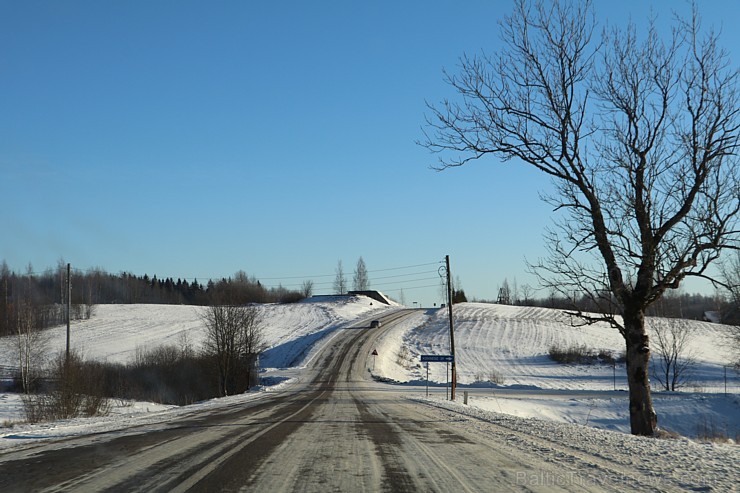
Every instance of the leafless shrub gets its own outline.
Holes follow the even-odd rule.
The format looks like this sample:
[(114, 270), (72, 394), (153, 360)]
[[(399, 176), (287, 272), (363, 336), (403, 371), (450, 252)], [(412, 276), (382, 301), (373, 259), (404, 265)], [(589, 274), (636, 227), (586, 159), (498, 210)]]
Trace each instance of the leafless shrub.
[(575, 344), (568, 347), (553, 345), (550, 348), (548, 353), (551, 359), (562, 364), (585, 364), (592, 363), (595, 358), (591, 350), (584, 345), (575, 345)]
[(133, 361), (128, 365), (112, 364), (106, 365), (106, 394), (115, 397), (121, 405), (129, 405), (132, 400), (150, 401), (164, 404), (185, 405), (219, 396), (216, 374), (214, 370), (213, 359), (210, 355), (200, 354), (193, 349), (186, 337), (181, 337), (177, 345), (167, 345), (148, 348), (138, 347)]
[(690, 351), (690, 334), (687, 325), (674, 320), (669, 320), (665, 322), (661, 321), (653, 323), (653, 338), (652, 370), (653, 376), (663, 389), (667, 391), (674, 391), (689, 384), (696, 362)]
[(490, 369), (487, 373), (479, 372), (475, 374), (475, 382), (482, 383), (486, 383), (498, 385), (502, 385), (505, 383), (505, 379), (499, 372), (494, 369)]
[(699, 441), (717, 443), (726, 443), (730, 441), (727, 425), (722, 426), (716, 422), (713, 416), (704, 414), (697, 423), (696, 428), (696, 437)]
[(555, 344), (549, 348), (548, 354), (552, 360), (562, 364), (595, 364), (599, 363), (612, 364), (625, 360), (624, 354), (615, 356), (614, 351), (607, 349), (595, 349), (589, 348), (584, 344), (579, 345), (575, 344), (566, 347)]
[(493, 369), (491, 369), (488, 374), (488, 381), (494, 384), (501, 385), (505, 384), (505, 379), (500, 373)]
[(673, 431), (664, 429), (665, 428), (659, 428), (654, 435), (654, 438), (661, 439), (679, 439), (683, 438), (681, 435)]
[(102, 364), (91, 362), (85, 362), (77, 353), (70, 353), (69, 358), (64, 354), (60, 354), (52, 363), (49, 371), (50, 381), (48, 389), (44, 392), (23, 395), (23, 402), (26, 419), (31, 422), (49, 421), (83, 416), (88, 417), (108, 414), (110, 407), (109, 400), (104, 394), (104, 373)]
[(403, 368), (408, 368), (410, 364), (410, 354), (407, 346), (402, 345), (398, 352), (396, 356), (396, 363), (400, 366), (405, 367)]

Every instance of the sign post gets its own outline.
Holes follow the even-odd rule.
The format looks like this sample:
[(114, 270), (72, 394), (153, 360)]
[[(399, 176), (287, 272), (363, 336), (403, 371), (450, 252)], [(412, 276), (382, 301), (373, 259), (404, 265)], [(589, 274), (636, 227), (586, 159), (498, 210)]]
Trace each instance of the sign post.
[(429, 395), (429, 382), (428, 384), (429, 378), (429, 362), (427, 362), (426, 365), (426, 397), (430, 396)]
[(377, 350), (375, 348), (371, 354), (373, 355), (373, 366), (372, 371), (374, 371), (375, 367), (375, 361), (378, 354)]
[[(428, 395), (429, 366), (429, 362), (445, 362), (447, 365), (447, 380), (446, 392), (449, 392), (449, 364), (453, 362), (453, 369), (454, 367), (454, 356), (450, 355), (421, 355), (421, 363), (427, 363), (427, 397)], [(445, 398), (449, 399), (449, 395), (447, 393)], [(452, 395), (454, 400), (454, 390)]]
[(454, 361), (453, 355), (421, 355), (421, 362), (444, 362), (449, 363)]

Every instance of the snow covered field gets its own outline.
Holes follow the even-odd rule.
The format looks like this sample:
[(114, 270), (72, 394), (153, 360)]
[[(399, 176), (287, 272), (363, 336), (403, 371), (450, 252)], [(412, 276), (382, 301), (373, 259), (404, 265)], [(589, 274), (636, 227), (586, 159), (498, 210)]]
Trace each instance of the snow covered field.
[[(624, 343), (618, 331), (605, 324), (573, 328), (569, 316), (557, 310), (489, 304), (465, 303), (453, 308), (459, 381), (458, 394), (468, 390), (470, 395), (469, 404), (478, 408), (528, 418), (538, 418), (630, 433), (625, 364), (564, 365), (552, 361), (547, 354), (550, 346), (568, 347), (572, 345), (610, 351), (616, 357), (623, 351)], [(684, 325), (691, 335), (689, 351), (697, 361), (691, 384), (678, 393), (660, 392), (654, 385), (653, 397), (661, 428), (688, 437), (717, 433), (732, 439), (740, 438), (740, 374), (727, 364), (732, 360), (732, 348), (727, 339), (728, 327), (706, 322), (654, 318), (648, 320), (649, 327), (670, 324)], [(421, 354), (449, 354), (449, 333), (448, 316), (446, 310), (430, 310), (419, 315), (386, 341), (378, 359), (378, 375), (402, 382), (426, 383), (426, 368), (419, 363)], [(429, 368), (429, 379), (436, 383), (448, 381), (446, 364), (433, 362)], [(492, 373), (504, 382), (498, 386), (488, 382)], [(728, 395), (724, 395), (726, 377)]]
[[(552, 362), (547, 355), (550, 345), (583, 345), (596, 349), (610, 349), (617, 356), (624, 345), (617, 331), (605, 326), (573, 328), (563, 313), (547, 309), (468, 303), (455, 306), (455, 333), (459, 379), (457, 404), (449, 403), (452, 408), (474, 414), (492, 412), (569, 425), (579, 425), (629, 433), (624, 367), (620, 365), (563, 365)], [(321, 298), (290, 305), (262, 305), (266, 338), (270, 347), (261, 360), (268, 382), (283, 382), (246, 395), (179, 408), (148, 403), (117, 403), (109, 417), (34, 425), (24, 424), (19, 398), (12, 394), (0, 394), (0, 448), (49, 436), (65, 436), (124, 427), (132, 423), (155, 422), (167, 414), (196, 412), (199, 406), (210, 406), (261, 398), (290, 384), (290, 379), (301, 379), (313, 354), (343, 328), (368, 326), (370, 320), (395, 307), (387, 307), (364, 297), (348, 298)], [(692, 334), (692, 350), (698, 360), (695, 384), (684, 393), (654, 393), (660, 427), (691, 438), (710, 430), (735, 440), (740, 433), (740, 380), (734, 370), (729, 369), (730, 394), (723, 395), (725, 365), (730, 357), (723, 339), (725, 327), (707, 323), (653, 319), (650, 323), (685, 323)], [(160, 305), (100, 305), (93, 319), (72, 324), (72, 345), (86, 357), (125, 363), (133, 358), (138, 348), (166, 344), (180, 345), (187, 342), (199, 347), (204, 332), (199, 307)], [(400, 383), (392, 386), (402, 396), (423, 400), (426, 371), (419, 362), (420, 354), (446, 354), (450, 351), (446, 310), (419, 311), (391, 332), (377, 346), (378, 357), (369, 360), (373, 375)], [(444, 405), (446, 376), (444, 363), (431, 364), (432, 399)], [(0, 366), (14, 366), (13, 338), (0, 339)], [(62, 351), (65, 343), (65, 327), (49, 330), (49, 352)], [(485, 381), (494, 373), (504, 384), (495, 385)], [(469, 407), (461, 406), (464, 391), (469, 391)]]
[[(98, 305), (91, 320), (73, 322), (71, 328), (71, 347), (85, 358), (118, 363), (132, 362), (137, 351), (163, 345), (179, 346), (190, 343), (195, 349), (202, 345), (204, 334), (202, 307), (175, 305)], [(387, 306), (365, 297), (318, 297), (298, 304), (274, 304), (260, 305), (264, 324), (264, 335), (269, 349), (262, 355), (261, 364), (264, 369), (284, 369), (281, 373), (293, 378), (300, 378), (301, 370), (320, 346), (316, 342), (327, 343), (338, 329), (355, 326), (357, 322), (366, 320), (377, 312), (388, 310)], [(16, 435), (19, 428), (30, 429), (41, 427), (47, 430), (59, 428), (59, 424), (30, 425), (22, 424), (24, 418), (19, 395), (0, 392), (0, 448), (9, 444), (1, 439), (5, 428), (11, 427)], [(75, 420), (75, 428), (84, 423), (115, 420), (117, 416), (132, 416), (137, 414), (161, 412), (173, 407), (150, 403), (124, 403), (116, 406), (114, 401), (111, 418)], [(47, 330), (47, 343), (49, 359), (66, 349), (66, 325)], [(14, 337), (0, 338), (0, 368), (18, 367)], [(243, 398), (256, 398), (254, 394)]]

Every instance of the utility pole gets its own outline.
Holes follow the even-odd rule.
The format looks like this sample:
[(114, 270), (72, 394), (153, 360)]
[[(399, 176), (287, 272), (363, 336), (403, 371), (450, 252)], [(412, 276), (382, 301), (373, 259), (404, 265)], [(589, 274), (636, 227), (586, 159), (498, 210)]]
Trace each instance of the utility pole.
[(67, 314), (66, 312), (67, 318), (66, 347), (66, 358), (65, 362), (68, 366), (70, 357), (70, 325), (71, 303), (71, 265), (69, 262), (67, 265)]
[(7, 276), (4, 276), (5, 299), (4, 311), (5, 315), (5, 326), (6, 330), (9, 330), (9, 303), (8, 284), (8, 280)]
[(447, 287), (448, 307), (450, 334), (450, 353), (452, 357), (451, 367), (452, 367), (451, 401), (455, 401), (456, 377), (456, 360), (455, 355), (454, 332), (453, 325), (452, 300), (453, 296), (452, 294), (451, 277), (450, 262), (449, 255), (446, 255), (445, 259), (446, 263), (447, 279)]

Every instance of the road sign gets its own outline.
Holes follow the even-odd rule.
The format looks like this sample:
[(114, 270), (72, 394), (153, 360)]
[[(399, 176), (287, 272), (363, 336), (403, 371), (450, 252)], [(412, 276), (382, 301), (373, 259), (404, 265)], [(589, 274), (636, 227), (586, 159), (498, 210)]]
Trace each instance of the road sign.
[(453, 362), (455, 358), (451, 355), (421, 355), (421, 362)]
[(374, 350), (371, 354), (371, 355), (375, 356), (379, 355), (378, 354), (377, 350)]

